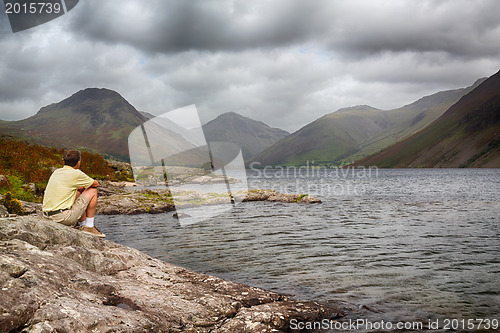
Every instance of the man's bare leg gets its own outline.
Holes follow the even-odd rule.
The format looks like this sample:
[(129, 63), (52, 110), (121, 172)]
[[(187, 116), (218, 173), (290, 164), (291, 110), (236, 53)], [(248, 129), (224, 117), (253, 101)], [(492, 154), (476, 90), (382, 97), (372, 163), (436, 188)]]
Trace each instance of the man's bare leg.
[(101, 233), (94, 225), (94, 219), (97, 206), (97, 188), (88, 188), (81, 194), (85, 196), (90, 200), (86, 210), (81, 219), (82, 228), (81, 230), (95, 235), (99, 237), (105, 237), (105, 234)]
[(97, 189), (95, 188), (89, 188), (84, 191), (83, 191), (82, 195), (86, 196), (89, 200), (89, 203), (85, 212), (80, 220), (81, 221), (85, 220), (86, 217), (91, 218), (95, 217), (95, 214), (97, 206)]
[[(76, 193), (75, 202), (81, 194), (82, 194), (85, 189), (83, 188), (79, 189), (78, 189)], [(86, 212), (85, 211), (81, 217), (80, 217), (79, 221), (80, 223), (78, 224), (81, 224), (81, 222), (85, 221), (86, 216)]]

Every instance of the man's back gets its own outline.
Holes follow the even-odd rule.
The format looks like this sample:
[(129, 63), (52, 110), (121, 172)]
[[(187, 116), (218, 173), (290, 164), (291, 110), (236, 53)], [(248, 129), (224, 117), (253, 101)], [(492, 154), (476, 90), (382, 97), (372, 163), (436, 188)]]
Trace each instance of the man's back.
[(48, 182), (44, 195), (42, 209), (46, 212), (72, 208), (71, 207), (75, 200), (76, 194), (76, 190), (80, 187), (88, 188), (92, 184), (94, 180), (81, 171), (67, 165), (63, 167), (55, 170), (52, 174)]

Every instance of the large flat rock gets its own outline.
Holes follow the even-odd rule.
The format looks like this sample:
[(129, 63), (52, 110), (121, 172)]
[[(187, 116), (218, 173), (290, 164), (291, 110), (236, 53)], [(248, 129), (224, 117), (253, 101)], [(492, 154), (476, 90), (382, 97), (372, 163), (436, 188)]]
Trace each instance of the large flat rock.
[(342, 310), (312, 301), (302, 301), (291, 299), (281, 294), (223, 280), (216, 277), (198, 273), (152, 258), (137, 250), (60, 225), (37, 216), (0, 219), (0, 332), (35, 332), (257, 332), (285, 332), (290, 330), (289, 321), (294, 318), (300, 321), (331, 319), (342, 316)]

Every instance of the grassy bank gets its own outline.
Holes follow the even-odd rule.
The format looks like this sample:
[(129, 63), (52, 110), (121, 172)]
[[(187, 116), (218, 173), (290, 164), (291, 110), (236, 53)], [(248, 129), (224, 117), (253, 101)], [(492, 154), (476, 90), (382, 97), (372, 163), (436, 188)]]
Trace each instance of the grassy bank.
[[(4, 137), (0, 139), (0, 175), (6, 176), (6, 180), (0, 186), (0, 195), (10, 191), (14, 197), (26, 201), (40, 202), (44, 190), (47, 184), (49, 178), (54, 169), (59, 168), (63, 166), (63, 156), (65, 149), (37, 145), (21, 140)], [(92, 178), (110, 180), (117, 180), (115, 172), (111, 166), (101, 155), (82, 150), (82, 170)]]

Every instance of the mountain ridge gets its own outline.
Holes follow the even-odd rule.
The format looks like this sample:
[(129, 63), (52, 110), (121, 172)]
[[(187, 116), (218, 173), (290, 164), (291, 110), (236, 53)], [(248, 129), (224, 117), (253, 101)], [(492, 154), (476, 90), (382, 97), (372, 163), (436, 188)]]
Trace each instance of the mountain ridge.
[(263, 122), (251, 119), (234, 112), (229, 112), (220, 115), (214, 119), (202, 126), (207, 141), (225, 141), (235, 143), (241, 146), (243, 157), (245, 161), (249, 159), (267, 148), (276, 142), (290, 134), (290, 133), (281, 129), (271, 127)]
[(380, 167), (500, 167), (500, 71), (480, 83), (481, 84), (464, 96), (431, 124), (425, 128), (409, 137), (396, 143), (377, 153), (355, 162), (354, 165), (376, 165)]
[[(106, 88), (85, 88), (62, 100), (42, 107), (33, 115), (25, 119), (14, 121), (0, 121), (0, 133), (21, 138), (40, 145), (64, 148), (84, 148), (94, 152), (99, 152), (106, 156), (128, 161), (129, 157), (128, 137), (132, 131), (146, 122), (155, 118), (152, 114), (143, 111), (139, 111), (117, 92)], [(280, 129), (272, 128), (265, 123), (247, 118), (233, 112), (221, 115), (203, 126), (207, 134), (207, 140), (216, 141), (227, 141), (241, 144), (243, 152), (247, 157), (259, 152), (289, 133)], [(190, 146), (179, 136), (167, 128), (163, 129), (154, 125), (161, 120), (151, 122), (148, 128), (152, 135), (168, 138), (170, 143), (181, 148)], [(236, 133), (234, 126), (245, 129), (240, 134)]]
[(471, 87), (442, 91), (423, 97), (411, 103), (399, 108), (390, 110), (382, 110), (365, 105), (343, 108), (323, 116), (306, 125), (250, 160), (250, 162), (258, 162), (262, 165), (303, 165), (308, 162), (314, 161), (320, 165), (344, 165), (372, 154), (422, 129), (436, 119), (465, 94), (486, 79), (478, 79)]
[(47, 146), (85, 148), (123, 159), (127, 159), (128, 153), (128, 147), (122, 140), (134, 129), (148, 119), (139, 113), (136, 109), (117, 92), (103, 88), (86, 88), (75, 93), (59, 102), (50, 104), (41, 108), (35, 115), (22, 120), (0, 123), (0, 131), (29, 140), (35, 143)]

